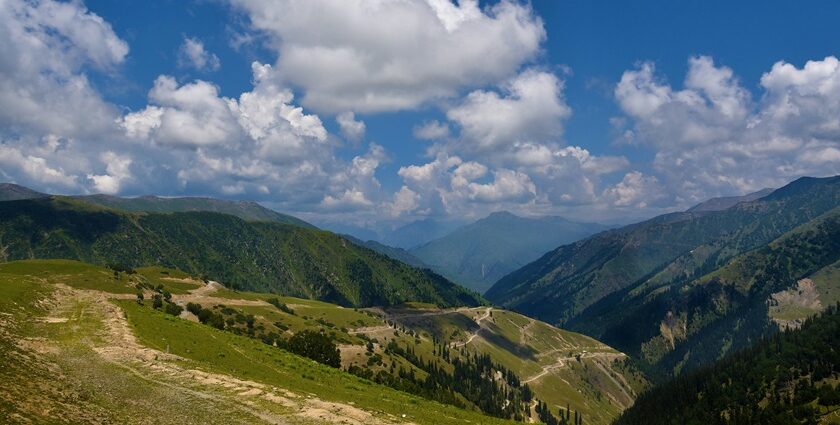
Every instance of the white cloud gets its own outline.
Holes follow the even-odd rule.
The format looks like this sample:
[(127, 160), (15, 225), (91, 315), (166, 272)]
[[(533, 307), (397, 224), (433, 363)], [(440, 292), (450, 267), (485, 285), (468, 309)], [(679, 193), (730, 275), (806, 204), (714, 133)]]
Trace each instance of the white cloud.
[(106, 174), (100, 175), (95, 175), (89, 174), (87, 177), (92, 180), (96, 191), (107, 194), (115, 194), (120, 191), (121, 185), (124, 181), (132, 177), (130, 170), (132, 162), (131, 158), (114, 153), (109, 151), (104, 153), (100, 157), (101, 161), (106, 164)]
[(221, 64), (219, 58), (214, 54), (207, 51), (202, 41), (196, 38), (190, 37), (185, 37), (183, 42), (179, 49), (178, 60), (179, 65), (183, 67), (191, 67), (200, 71), (213, 71), (218, 70)]
[(347, 138), (354, 141), (358, 141), (363, 138), (366, 130), (366, 126), (364, 122), (360, 120), (356, 120), (354, 112), (344, 112), (336, 116), (336, 120), (340, 127), (341, 133)]
[(444, 0), (367, 1), (363, 0), (332, 1), (326, 0), (295, 1), (253, 0), (230, 0), (248, 15), (253, 28), (268, 35), (279, 56), (277, 67), (281, 76), (292, 85), (304, 89), (302, 104), (318, 111), (338, 113), (344, 111), (367, 112), (411, 109), (435, 99), (453, 96), (463, 87), (473, 87), (505, 78), (537, 54), (545, 35), (542, 22), (528, 6), (507, 0), (481, 10), (476, 0), (462, 0), (458, 5)]
[(111, 128), (117, 112), (115, 108), (103, 101), (84, 73), (87, 68), (109, 71), (123, 62), (128, 52), (128, 45), (115, 34), (109, 24), (96, 15), (88, 11), (78, 2), (65, 3), (48, 0), (36, 2), (8, 0), (0, 3), (0, 68), (0, 126), (7, 130), (59, 134), (69, 137), (98, 134)]
[(672, 199), (684, 206), (714, 196), (746, 192), (768, 187), (778, 187), (801, 175), (832, 175), (840, 173), (840, 159), (835, 153), (840, 147), (840, 61), (831, 56), (820, 61), (810, 61), (801, 68), (779, 61), (760, 80), (764, 92), (758, 101), (754, 101), (729, 68), (715, 65), (710, 57), (696, 57), (689, 60), (689, 70), (682, 90), (676, 90), (655, 75), (653, 63), (645, 63), (635, 70), (626, 71), (615, 89), (616, 99), (629, 120), (616, 120), (625, 140), (655, 148), (654, 169)]
[(410, 189), (406, 186), (402, 186), (401, 189), (394, 194), (392, 202), (386, 204), (388, 210), (391, 217), (398, 217), (403, 214), (412, 212), (418, 208), (420, 199), (420, 195)]
[(37, 182), (48, 187), (53, 187), (58, 186), (64, 189), (76, 187), (77, 183), (76, 177), (67, 173), (61, 167), (51, 166), (44, 157), (30, 155), (23, 153), (21, 149), (0, 144), (0, 163), (4, 171), (18, 170), (28, 180)]
[(468, 192), (468, 196), (471, 200), (490, 203), (507, 202), (524, 202), (533, 199), (536, 195), (536, 187), (527, 174), (518, 171), (501, 169), (494, 172), (494, 181), (485, 184), (472, 182), (467, 185)]
[(563, 97), (563, 82), (553, 74), (534, 70), (527, 70), (506, 83), (502, 87), (504, 95), (490, 91), (475, 91), (469, 94), (463, 103), (447, 111), (447, 117), (461, 128), (461, 142), (466, 149), (483, 150), (495, 150), (521, 142), (543, 142), (556, 140), (563, 132), (562, 122), (571, 115), (571, 109), (566, 104)]
[(658, 179), (654, 176), (646, 176), (642, 173), (637, 171), (632, 171), (625, 175), (622, 181), (604, 191), (604, 195), (607, 201), (611, 201), (613, 205), (620, 207), (626, 207), (630, 206), (638, 208), (647, 208), (651, 202), (655, 202), (663, 197), (662, 191), (659, 185)]
[(158, 76), (148, 98), (158, 106), (148, 106), (143, 110), (126, 115), (120, 122), (129, 137), (149, 137), (159, 144), (186, 147), (193, 147), (235, 143), (238, 139), (241, 130), (225, 99), (219, 97), (218, 87), (210, 83), (200, 80), (180, 86), (172, 76)]
[(413, 132), (414, 137), (423, 140), (447, 140), (450, 136), (450, 129), (448, 124), (433, 120), (414, 127)]
[[(414, 129), (415, 137), (437, 141), (429, 150), (436, 158), (424, 164), (400, 167), (399, 174), (406, 186), (419, 195), (416, 210), (441, 213), (479, 215), (501, 207), (527, 213), (554, 213), (560, 207), (592, 204), (597, 203), (601, 178), (628, 168), (629, 162), (623, 157), (594, 155), (579, 146), (564, 146), (562, 138), (564, 123), (571, 115), (571, 109), (565, 102), (563, 81), (552, 73), (530, 69), (502, 83), (497, 90), (476, 90), (446, 110), (447, 123), (427, 122)], [(454, 136), (450, 134), (450, 126), (458, 131)]]

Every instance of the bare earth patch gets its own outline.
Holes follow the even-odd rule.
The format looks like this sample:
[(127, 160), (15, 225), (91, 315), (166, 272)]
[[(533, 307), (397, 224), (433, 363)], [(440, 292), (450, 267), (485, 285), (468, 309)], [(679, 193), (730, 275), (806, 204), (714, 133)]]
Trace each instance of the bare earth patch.
[[(280, 424), (313, 423), (334, 423), (382, 425), (393, 423), (405, 423), (401, 421), (386, 421), (364, 410), (348, 404), (329, 402), (249, 380), (244, 380), (228, 375), (204, 371), (187, 367), (190, 361), (175, 355), (143, 346), (137, 340), (120, 308), (108, 301), (110, 294), (94, 291), (78, 290), (59, 284), (55, 296), (56, 310), (41, 321), (48, 323), (63, 323), (72, 325), (73, 318), (54, 313), (71, 311), (69, 305), (81, 302), (88, 307), (84, 314), (95, 314), (101, 318), (103, 326), (98, 333), (96, 342), (90, 341), (93, 350), (104, 359), (148, 381), (177, 390), (193, 398), (227, 406), (253, 418), (253, 422)], [(58, 348), (50, 346), (49, 341), (28, 340), (22, 343), (31, 351), (56, 353)]]

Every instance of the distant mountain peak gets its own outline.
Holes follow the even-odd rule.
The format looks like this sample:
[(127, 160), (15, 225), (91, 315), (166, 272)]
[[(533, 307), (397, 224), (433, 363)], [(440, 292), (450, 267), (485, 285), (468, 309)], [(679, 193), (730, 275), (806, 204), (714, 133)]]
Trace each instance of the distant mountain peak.
[(47, 197), (48, 195), (14, 183), (0, 183), (0, 201), (18, 200), (38, 198)]
[(687, 212), (702, 212), (723, 211), (736, 205), (743, 202), (750, 202), (767, 196), (774, 192), (775, 189), (770, 188), (766, 188), (755, 192), (740, 196), (718, 197), (704, 201), (687, 210)]

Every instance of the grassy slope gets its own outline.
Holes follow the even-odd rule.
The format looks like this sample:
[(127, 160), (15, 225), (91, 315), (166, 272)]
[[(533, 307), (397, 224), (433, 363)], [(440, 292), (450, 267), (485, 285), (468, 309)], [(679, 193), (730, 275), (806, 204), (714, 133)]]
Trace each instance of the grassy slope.
[[(492, 315), (476, 324), (488, 309), (484, 307), (457, 311), (437, 309), (434, 305), (415, 305), (408, 309), (389, 310), (383, 317), (381, 311), (345, 308), (324, 302), (288, 297), (277, 297), (295, 312), (290, 314), (262, 301), (276, 296), (268, 294), (219, 290), (197, 298), (186, 294), (200, 284), (175, 271), (156, 268), (139, 269), (136, 275), (120, 274), (116, 279), (110, 270), (66, 260), (8, 262), (0, 266), (0, 274), (20, 276), (30, 275), (34, 279), (65, 282), (75, 287), (131, 296), (136, 291), (131, 285), (140, 282), (164, 285), (177, 302), (195, 301), (207, 308), (222, 304), (235, 311), (256, 316), (256, 329), (290, 334), (307, 329), (326, 332), (341, 344), (344, 366), (359, 365), (378, 370), (389, 370), (391, 363), (397, 368), (412, 369), (421, 377), (425, 374), (400, 356), (386, 353), (384, 346), (393, 339), (401, 346), (411, 346), (423, 359), (440, 359), (433, 354), (432, 335), (460, 346), (481, 329), (465, 348), (452, 349), (452, 353), (486, 353), (524, 379), (537, 378), (529, 382), (539, 398), (549, 403), (554, 411), (567, 406), (582, 412), (588, 423), (608, 424), (644, 385), (644, 380), (623, 362), (616, 351), (588, 337), (559, 329), (508, 311), (491, 309)], [(313, 375), (319, 368), (306, 361), (301, 364), (291, 363), (286, 373), (274, 378), (266, 370), (282, 358), (288, 362), (289, 355), (267, 346), (258, 340), (242, 337), (162, 314), (128, 300), (120, 303), (140, 340), (146, 345), (200, 362), (203, 370), (219, 372), (300, 391), (316, 392), (323, 399), (335, 388), (335, 397), (328, 400), (357, 400), (355, 390), (336, 384), (336, 379)], [(382, 356), (381, 364), (370, 364), (365, 344), (370, 340), (375, 341), (373, 353)], [(318, 382), (325, 381), (324, 392), (306, 389), (313, 383), (302, 375), (316, 376)], [(418, 339), (387, 325), (385, 319), (418, 332)], [(443, 313), (439, 315), (412, 317), (417, 313)], [(235, 350), (247, 350), (248, 357), (237, 354)], [(549, 373), (541, 374), (543, 368), (549, 368)], [(380, 396), (370, 397), (371, 404)], [(278, 322), (286, 329), (277, 329)], [(265, 375), (268, 381), (256, 378)], [(583, 355), (579, 362), (575, 355)]]
[[(281, 322), (287, 329), (287, 335), (304, 330), (324, 331), (342, 344), (343, 366), (357, 365), (378, 370), (390, 370), (391, 365), (415, 370), (419, 377), (425, 374), (400, 356), (390, 354), (383, 348), (392, 340), (402, 347), (411, 347), (424, 360), (435, 359), (444, 367), (449, 367), (434, 354), (433, 338), (458, 347), (451, 350), (453, 356), (464, 355), (459, 352), (488, 354), (498, 363), (513, 371), (523, 380), (537, 378), (529, 382), (538, 397), (549, 404), (554, 412), (568, 406), (583, 413), (588, 423), (606, 424), (618, 415), (646, 385), (644, 377), (625, 363), (623, 354), (589, 337), (560, 329), (509, 311), (491, 308), (492, 315), (477, 323), (488, 311), (487, 307), (439, 310), (433, 305), (412, 304), (405, 307), (395, 307), (386, 311), (349, 309), (323, 302), (279, 296), (280, 301), (293, 309), (294, 314), (288, 314), (269, 304), (236, 306), (237, 300), (268, 300), (272, 295), (222, 290), (212, 293), (216, 303), (223, 303), (237, 311), (257, 316), (257, 328), (261, 325), (267, 330), (282, 332), (273, 325)], [(369, 354), (364, 346), (369, 339), (375, 342), (373, 352)], [(381, 363), (368, 364), (372, 354), (382, 356)], [(403, 327), (418, 333), (418, 338), (400, 331)], [(550, 373), (541, 374), (545, 367)], [(204, 308), (212, 305), (204, 301)], [(396, 327), (386, 322), (397, 323)]]
[(0, 202), (0, 241), (3, 259), (50, 258), (70, 258), (101, 264), (114, 262), (133, 266), (156, 265), (168, 266), (248, 289), (321, 299), (345, 305), (385, 305), (407, 301), (422, 301), (445, 305), (476, 304), (482, 302), (479, 297), (428, 271), (416, 269), (354, 244), (330, 232), (268, 222), (246, 222), (234, 216), (204, 212), (161, 214), (129, 214), (67, 198)]
[(646, 387), (646, 379), (626, 363), (623, 354), (587, 336), (559, 329), (513, 312), (492, 308), (488, 317), (486, 307), (458, 311), (446, 310), (433, 315), (434, 310), (392, 310), (387, 318), (411, 329), (420, 330), (422, 334), (452, 343), (472, 353), (489, 354), (494, 360), (514, 372), (535, 391), (536, 397), (548, 403), (553, 412), (569, 407), (582, 413), (587, 423), (600, 424), (610, 423), (622, 410), (631, 404), (637, 393)]
[[(117, 301), (140, 343), (158, 350), (160, 354), (142, 361), (115, 362), (97, 350), (112, 343), (104, 330), (114, 317), (106, 315), (101, 299), (86, 295), (99, 292), (76, 293), (55, 287), (56, 282), (82, 289), (95, 289), (118, 295), (127, 292), (128, 281), (140, 276), (125, 276), (115, 279), (109, 270), (70, 261), (30, 261), (0, 265), (0, 309), (3, 325), (0, 329), (0, 348), (3, 352), (0, 370), (4, 385), (0, 387), (0, 419), (7, 421), (33, 420), (39, 422), (61, 419), (71, 422), (100, 422), (145, 423), (151, 420), (167, 423), (250, 423), (277, 419), (291, 423), (322, 423), (317, 417), (310, 422), (296, 413), (301, 409), (308, 409), (329, 418), (330, 402), (349, 408), (349, 402), (370, 415), (368, 423), (413, 421), (422, 424), (505, 423), (478, 414), (428, 401), (389, 389), (293, 355), (254, 340), (167, 315), (129, 300)], [(198, 380), (208, 372), (282, 389), (292, 405), (272, 403), (263, 398), (242, 394), (240, 390)], [(51, 293), (63, 293), (54, 302), (43, 302)], [(165, 351), (180, 356), (180, 360), (167, 358)], [(161, 276), (161, 270), (146, 271)], [(327, 412), (317, 412), (326, 405)], [(37, 319), (48, 316), (53, 320)]]

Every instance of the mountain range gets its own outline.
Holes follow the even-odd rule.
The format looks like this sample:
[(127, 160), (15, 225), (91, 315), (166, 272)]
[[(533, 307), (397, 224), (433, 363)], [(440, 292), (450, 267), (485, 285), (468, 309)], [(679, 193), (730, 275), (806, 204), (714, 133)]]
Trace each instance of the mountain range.
[[(710, 363), (728, 353), (750, 345), (779, 327), (777, 320), (799, 319), (806, 315), (796, 302), (782, 314), (771, 308), (775, 296), (799, 285), (800, 281), (831, 274), (840, 259), (840, 231), (837, 220), (840, 202), (840, 177), (825, 178), (802, 178), (761, 198), (738, 203), (722, 210), (707, 207), (660, 216), (644, 222), (609, 231), (560, 247), (501, 279), (485, 295), (492, 302), (563, 327), (573, 329), (611, 344), (644, 363), (651, 373), (669, 376)], [(815, 289), (825, 305), (837, 298), (836, 281)]]
[(448, 278), (479, 292), (484, 292), (501, 277), (535, 260), (549, 250), (561, 245), (575, 241), (609, 228), (601, 224), (573, 222), (561, 217), (550, 216), (537, 218), (520, 217), (508, 212), (496, 212), (473, 223), (463, 226), (444, 236), (408, 250), (410, 254)]
[(247, 221), (232, 215), (213, 212), (130, 212), (90, 203), (86, 198), (49, 197), (0, 202), (0, 258), (5, 261), (20, 259), (47, 258), (77, 259), (97, 264), (116, 264), (132, 267), (151, 265), (168, 266), (210, 279), (227, 282), (234, 287), (324, 300), (347, 306), (389, 305), (407, 301), (422, 301), (444, 306), (475, 305), (483, 302), (480, 297), (430, 271), (412, 267), (355, 244), (335, 234), (313, 228), (270, 221)]

